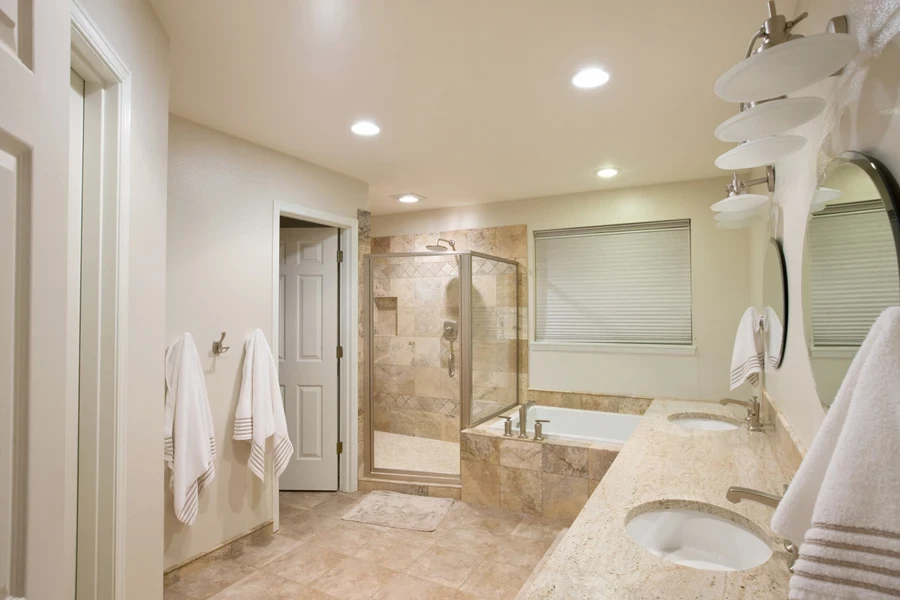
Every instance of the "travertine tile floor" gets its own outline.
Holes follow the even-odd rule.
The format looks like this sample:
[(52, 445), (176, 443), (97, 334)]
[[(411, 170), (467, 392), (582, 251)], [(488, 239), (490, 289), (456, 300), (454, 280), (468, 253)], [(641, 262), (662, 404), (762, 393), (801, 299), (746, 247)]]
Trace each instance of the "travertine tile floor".
[(380, 469), (393, 469), (433, 473), (460, 474), (460, 443), (379, 431), (374, 431), (375, 466)]
[(514, 598), (564, 524), (500, 509), (474, 506), (457, 501), (435, 532), (423, 533), (343, 521), (339, 518), (365, 494), (281, 492), (281, 530), (262, 545), (247, 547), (239, 557), (221, 561), (185, 578), (165, 590), (164, 600), (364, 600), (505, 600)]

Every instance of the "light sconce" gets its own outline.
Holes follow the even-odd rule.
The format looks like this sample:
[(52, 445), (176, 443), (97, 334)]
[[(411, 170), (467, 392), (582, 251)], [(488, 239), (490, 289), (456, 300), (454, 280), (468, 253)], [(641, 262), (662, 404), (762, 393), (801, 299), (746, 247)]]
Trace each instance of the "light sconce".
[(715, 92), (722, 99), (740, 104), (740, 112), (722, 123), (716, 130), (716, 137), (724, 141), (739, 142), (738, 146), (719, 156), (715, 164), (720, 168), (733, 171), (769, 165), (800, 150), (807, 143), (803, 136), (781, 134), (813, 119), (823, 111), (825, 103), (822, 99), (813, 97), (786, 98), (788, 94), (839, 72), (858, 52), (858, 41), (848, 33), (847, 19), (843, 16), (832, 18), (825, 33), (806, 37), (793, 33), (794, 27), (808, 15), (804, 12), (792, 21), (778, 14), (774, 1), (768, 1), (768, 18), (751, 37), (744, 59), (721, 76), (715, 84)]
[(726, 185), (726, 198), (714, 204), (711, 208), (716, 214), (717, 227), (721, 229), (734, 229), (748, 226), (758, 217), (763, 216), (766, 212), (766, 206), (769, 201), (769, 196), (765, 194), (751, 194), (746, 191), (748, 187), (765, 184), (768, 192), (773, 192), (775, 187), (775, 172), (773, 166), (767, 166), (765, 176), (747, 180), (741, 180), (734, 172), (732, 182)]

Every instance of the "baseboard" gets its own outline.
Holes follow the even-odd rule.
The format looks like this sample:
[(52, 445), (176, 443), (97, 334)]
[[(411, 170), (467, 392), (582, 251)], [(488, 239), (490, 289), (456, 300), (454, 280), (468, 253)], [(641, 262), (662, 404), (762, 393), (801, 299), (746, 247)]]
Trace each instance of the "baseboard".
[(270, 520), (252, 529), (227, 540), (211, 549), (180, 562), (164, 570), (164, 586), (171, 586), (182, 578), (197, 572), (220, 560), (231, 558), (241, 553), (245, 544), (254, 536), (267, 536), (273, 534), (273, 521)]

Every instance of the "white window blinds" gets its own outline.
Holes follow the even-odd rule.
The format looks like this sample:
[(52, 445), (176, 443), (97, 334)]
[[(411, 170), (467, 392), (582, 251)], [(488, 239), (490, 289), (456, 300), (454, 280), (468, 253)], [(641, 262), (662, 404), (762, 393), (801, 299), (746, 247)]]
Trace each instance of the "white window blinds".
[(608, 226), (540, 231), (535, 232), (536, 316), (536, 341), (566, 343), (692, 344), (690, 220), (680, 220)]
[(812, 217), (809, 227), (809, 260), (813, 333), (813, 346), (818, 347), (860, 346), (875, 320), (886, 307), (900, 304), (900, 281), (892, 231), (882, 202), (878, 200), (833, 205)]

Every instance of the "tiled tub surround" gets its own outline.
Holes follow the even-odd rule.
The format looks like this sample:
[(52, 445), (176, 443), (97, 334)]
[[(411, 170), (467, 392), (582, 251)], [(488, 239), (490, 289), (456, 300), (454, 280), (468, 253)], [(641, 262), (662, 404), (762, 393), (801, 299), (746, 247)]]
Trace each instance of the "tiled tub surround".
[(491, 422), (463, 431), (461, 435), (460, 462), (463, 500), (475, 504), (497, 507), (572, 523), (590, 496), (618, 454), (622, 444), (566, 440), (552, 435), (542, 441), (504, 437), (501, 432), (490, 428)]
[[(710, 413), (733, 417), (731, 410), (714, 403), (665, 400), (655, 400), (576, 520), (524, 596), (527, 600), (562, 599), (620, 600), (657, 598), (676, 599), (749, 599), (787, 598), (788, 588), (787, 554), (768, 526), (773, 509), (751, 502), (732, 504), (724, 499), (728, 485), (739, 485), (779, 494), (797, 467), (774, 437), (770, 426), (762, 433), (751, 433), (744, 427), (728, 431), (705, 431), (686, 429), (667, 420), (669, 415), (680, 413)], [(775, 553), (770, 560), (758, 567), (742, 571), (720, 572), (696, 570), (668, 563), (635, 544), (625, 533), (625, 524), (633, 508), (655, 501), (665, 501), (668, 506), (676, 507), (698, 502), (715, 506), (726, 519), (733, 512), (750, 520), (765, 535)]]
[(619, 396), (604, 394), (563, 391), (528, 389), (528, 400), (538, 405), (574, 409), (638, 415), (644, 414), (652, 402), (653, 398), (629, 396)]

